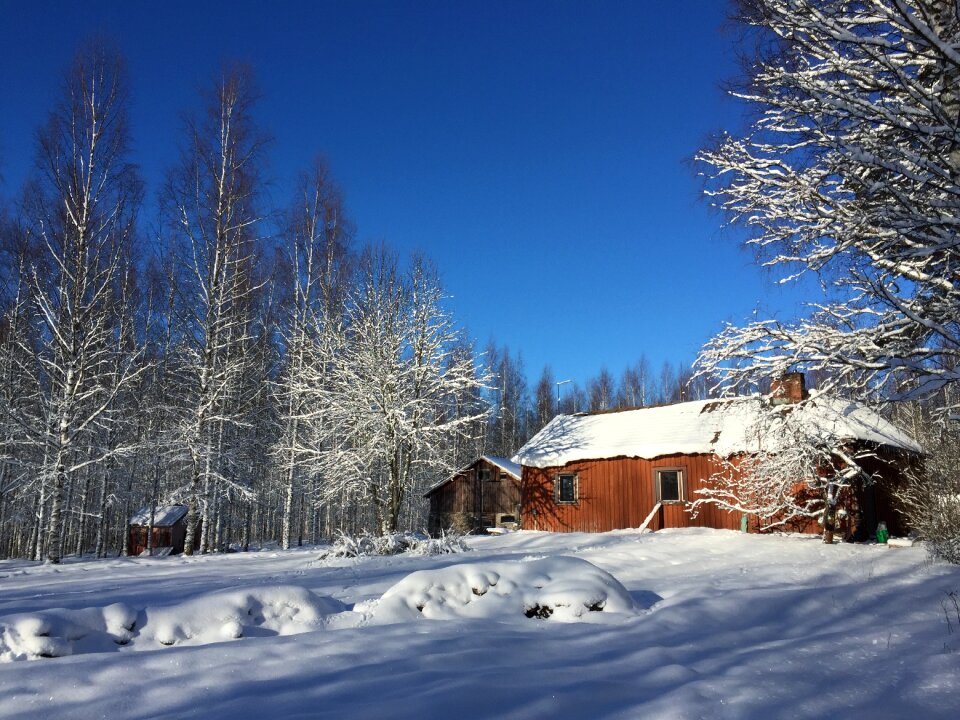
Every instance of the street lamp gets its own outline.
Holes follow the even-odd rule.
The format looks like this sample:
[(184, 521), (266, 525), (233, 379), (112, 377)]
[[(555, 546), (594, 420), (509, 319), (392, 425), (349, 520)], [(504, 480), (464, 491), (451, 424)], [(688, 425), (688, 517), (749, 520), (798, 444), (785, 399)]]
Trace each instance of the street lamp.
[(555, 383), (557, 387), (557, 415), (560, 411), (560, 405), (561, 393), (560, 386), (571, 382), (573, 381), (568, 379), (566, 380), (559, 381)]

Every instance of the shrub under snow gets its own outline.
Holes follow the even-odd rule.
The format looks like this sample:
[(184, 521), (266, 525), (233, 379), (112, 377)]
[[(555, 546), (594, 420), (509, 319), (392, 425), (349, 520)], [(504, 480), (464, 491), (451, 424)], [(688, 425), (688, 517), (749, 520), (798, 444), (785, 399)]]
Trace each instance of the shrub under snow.
[(414, 572), (389, 589), (380, 600), (355, 608), (359, 611), (369, 611), (374, 623), (403, 622), (418, 618), (439, 619), (476, 618), (506, 619), (510, 617), (548, 619), (570, 622), (586, 620), (596, 613), (634, 613), (638, 609), (626, 589), (609, 573), (582, 559), (562, 556), (529, 561), (456, 565), (436, 570)]
[(403, 532), (380, 536), (364, 533), (354, 536), (344, 533), (340, 534), (329, 551), (322, 554), (320, 558), (335, 557), (358, 557), (380, 555), (394, 555), (404, 553), (418, 556), (435, 555), (464, 552), (467, 548), (460, 533), (446, 533), (435, 539), (420, 533)]
[(327, 617), (346, 609), (340, 602), (296, 586), (269, 586), (208, 593), (181, 603), (160, 607), (148, 607), (139, 613), (123, 603), (75, 610), (57, 609), (0, 617), (0, 661), (32, 659), (113, 650), (122, 645), (130, 645), (136, 649), (154, 649), (159, 646), (182, 645), (199, 645), (239, 638), (245, 635), (289, 635), (318, 629)]

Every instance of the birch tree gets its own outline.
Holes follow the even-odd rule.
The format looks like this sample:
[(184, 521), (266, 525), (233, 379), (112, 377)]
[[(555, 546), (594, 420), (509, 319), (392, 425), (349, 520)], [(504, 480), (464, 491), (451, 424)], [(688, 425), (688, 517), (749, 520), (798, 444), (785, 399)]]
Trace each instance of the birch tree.
[(624, 369), (620, 381), (618, 393), (618, 403), (620, 407), (643, 407), (648, 403), (650, 396), (651, 373), (649, 361), (645, 354), (641, 354), (640, 358), (635, 364)]
[[(929, 396), (960, 381), (960, 250), (957, 227), (960, 210), (960, 23), (957, 4), (948, 0), (755, 0), (739, 3), (740, 17), (752, 30), (756, 45), (747, 81), (733, 93), (756, 112), (746, 132), (725, 136), (697, 156), (707, 180), (707, 195), (742, 229), (761, 261), (788, 282), (813, 273), (825, 289), (824, 301), (810, 306), (810, 314), (792, 323), (769, 318), (726, 328), (705, 346), (699, 360), (701, 370), (719, 372), (730, 387), (745, 388), (795, 367), (826, 371), (826, 388), (842, 387), (863, 398), (899, 399)], [(942, 408), (944, 416), (960, 417), (960, 407), (955, 402)]]
[(286, 282), (288, 286), (282, 313), (281, 330), (285, 361), (275, 389), (277, 403), (280, 408), (281, 436), (274, 452), (283, 480), (283, 511), (281, 544), (284, 549), (290, 548), (295, 495), (304, 492), (304, 470), (310, 466), (303, 459), (305, 417), (310, 414), (311, 400), (315, 395), (315, 383), (322, 387), (327, 383), (328, 354), (315, 351), (327, 345), (329, 335), (340, 330), (349, 274), (347, 248), (353, 232), (344, 214), (342, 196), (330, 178), (326, 165), (318, 159), (311, 173), (302, 175), (296, 198), (290, 210), (285, 230)]
[(45, 260), (28, 269), (39, 332), (37, 358), (42, 381), (39, 386), (43, 427), (32, 425), (30, 418), (23, 418), (20, 427), (43, 444), (41, 481), (51, 500), (46, 528), (46, 560), (60, 562), (65, 496), (68, 483), (76, 471), (116, 456), (123, 448), (95, 445), (94, 433), (113, 420), (107, 411), (119, 393), (139, 372), (129, 359), (117, 362), (115, 336), (118, 318), (128, 310), (118, 303), (117, 290), (131, 257), (130, 250), (142, 190), (134, 169), (127, 161), (127, 94), (122, 63), (117, 55), (100, 44), (86, 47), (76, 56), (64, 86), (64, 96), (39, 135), (37, 192), (29, 210), (30, 232)]
[(603, 367), (597, 376), (588, 381), (587, 390), (589, 401), (589, 411), (599, 411), (611, 409), (614, 405), (615, 383), (613, 376), (606, 367)]
[(535, 427), (531, 428), (533, 432), (538, 432), (557, 414), (556, 397), (557, 384), (549, 364), (545, 365), (534, 390), (535, 402)]
[(487, 347), (484, 359), (492, 379), (489, 393), (491, 408), (487, 433), (486, 450), (495, 455), (509, 457), (529, 439), (528, 420), (530, 413), (530, 403), (522, 356), (512, 354), (508, 347), (499, 348), (492, 340)]
[(249, 337), (255, 293), (258, 289), (255, 272), (259, 216), (256, 207), (259, 165), (264, 139), (257, 132), (250, 113), (255, 97), (250, 74), (236, 69), (217, 79), (201, 118), (187, 121), (187, 137), (180, 164), (167, 185), (167, 215), (183, 274), (178, 280), (181, 332), (179, 373), (184, 385), (179, 424), (180, 437), (188, 451), (191, 468), (188, 496), (188, 534), (185, 552), (206, 551), (207, 531), (198, 537), (198, 523), (210, 530), (212, 499), (217, 483), (231, 484), (231, 478), (222, 472), (221, 462), (230, 431), (244, 423), (238, 394), (247, 359), (242, 350)]

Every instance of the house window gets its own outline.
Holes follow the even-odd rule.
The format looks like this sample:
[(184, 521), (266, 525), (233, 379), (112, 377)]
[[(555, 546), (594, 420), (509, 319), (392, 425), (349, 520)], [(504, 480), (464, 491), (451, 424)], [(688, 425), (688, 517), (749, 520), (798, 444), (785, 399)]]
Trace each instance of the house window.
[(490, 472), (489, 468), (482, 468), (478, 470), (478, 477), (481, 482), (490, 482)]
[(655, 470), (655, 480), (657, 500), (664, 503), (683, 502), (686, 500), (685, 474), (684, 468), (659, 468)]
[(556, 503), (575, 503), (577, 500), (577, 475), (574, 473), (566, 473), (557, 475), (556, 488)]

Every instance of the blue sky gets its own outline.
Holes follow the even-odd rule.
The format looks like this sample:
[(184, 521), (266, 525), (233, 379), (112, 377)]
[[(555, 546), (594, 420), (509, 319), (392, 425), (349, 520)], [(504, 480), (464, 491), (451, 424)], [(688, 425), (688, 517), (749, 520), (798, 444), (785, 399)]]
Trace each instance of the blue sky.
[(422, 250), (438, 264), (457, 320), (483, 345), (490, 337), (522, 354), (531, 383), (548, 362), (557, 377), (584, 381), (605, 366), (616, 374), (645, 352), (652, 362), (688, 360), (723, 321), (744, 321), (755, 308), (786, 317), (798, 309), (798, 291), (777, 286), (721, 227), (721, 220), (699, 197), (700, 183), (688, 161), (712, 133), (741, 126), (743, 109), (720, 90), (720, 82), (735, 76), (735, 34), (720, 29), (730, 8), (718, 0), (695, 0), (682, 4), (625, 2), (283, 2), (271, 3), (87, 2), (1, 2), (0, 49), (0, 194), (13, 198), (33, 159), (33, 134), (57, 96), (60, 79), (79, 41), (97, 32), (112, 37), (128, 59), (133, 98), (134, 157), (144, 172), (151, 205), (164, 170), (175, 159), (182, 114), (196, 106), (199, 92), (226, 60), (252, 64), (263, 92), (257, 115), (272, 139), (267, 170), (272, 200), (285, 205), (293, 178), (318, 153), (325, 154), (343, 190), (361, 242), (382, 240), (403, 251)]

